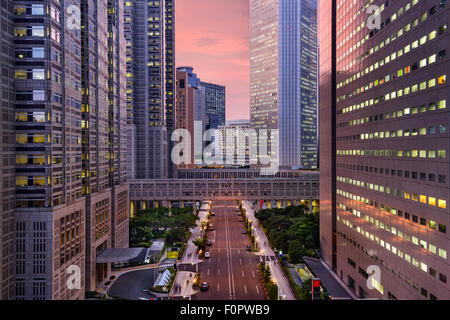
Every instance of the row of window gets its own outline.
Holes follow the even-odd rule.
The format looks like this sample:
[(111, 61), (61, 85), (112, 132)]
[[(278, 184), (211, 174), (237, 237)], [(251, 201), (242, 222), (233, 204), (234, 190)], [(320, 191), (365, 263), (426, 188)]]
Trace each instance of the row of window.
[(365, 156), (376, 157), (407, 158), (435, 159), (446, 159), (446, 150), (416, 150), (418, 149), (410, 150), (406, 150), (372, 149), (347, 149), (343, 150), (339, 149), (337, 151), (337, 155), (342, 156)]
[[(390, 213), (406, 220), (411, 220), (416, 223), (419, 223), (419, 217), (420, 219), (420, 224), (426, 226), (427, 219), (413, 215), (411, 219), (411, 214), (407, 212), (404, 212), (388, 206), (360, 196), (338, 189), (337, 194), (338, 194), (344, 197), (381, 210)], [(442, 233), (446, 234), (446, 225), (439, 224), (437, 230)], [(431, 229), (436, 230), (436, 224), (433, 220), (429, 226)]]
[[(393, 245), (379, 238), (357, 226), (354, 225), (349, 221), (339, 216), (338, 215), (337, 220), (345, 225), (349, 228), (359, 233), (363, 236), (378, 244), (380, 246), (391, 252), (396, 256), (412, 265), (418, 269), (435, 277), (436, 273), (435, 269), (429, 267), (426, 263), (422, 262), (405, 252), (404, 252)], [(444, 283), (447, 283), (447, 277), (444, 273), (439, 273), (439, 280)]]
[[(369, 123), (373, 121), (379, 121), (400, 118), (405, 116), (409, 116), (416, 115), (420, 113), (424, 113), (430, 111), (438, 111), (442, 110), (446, 108), (446, 100), (440, 100), (438, 103), (432, 102), (427, 105), (425, 104), (418, 106), (411, 107), (407, 107), (392, 111), (371, 116), (367, 116), (362, 118), (351, 120), (347, 122), (343, 122), (336, 124), (340, 128), (350, 126), (356, 126), (361, 125), (365, 123)], [(373, 105), (374, 102), (373, 99), (362, 103), (361, 105), (365, 104), (366, 106)], [(358, 107), (359, 110), (359, 104)]]
[[(416, 180), (419, 179), (423, 181), (427, 181), (427, 172), (421, 172), (405, 170), (398, 169), (398, 170), (386, 168), (371, 167), (367, 166), (354, 165), (346, 163), (339, 163), (336, 167), (345, 168), (351, 170), (355, 170), (368, 172), (383, 175), (389, 175), (398, 177), (403, 178), (412, 179)], [(432, 173), (428, 173), (428, 182), (446, 183), (446, 175), (437, 174)]]
[(387, 131), (379, 131), (371, 133), (362, 133), (357, 135), (338, 137), (336, 141), (361, 140), (384, 139), (400, 137), (410, 137), (421, 135), (419, 136), (431, 135), (435, 135), (437, 131), (440, 134), (446, 134), (446, 125), (439, 125), (436, 131), (436, 127), (432, 126), (426, 128), (403, 129)]
[(420, 203), (427, 204), (431, 206), (442, 208), (446, 209), (446, 200), (442, 199), (438, 199), (435, 197), (423, 195), (419, 195), (414, 193), (407, 192), (402, 190), (397, 190), (393, 188), (366, 182), (354, 179), (347, 178), (338, 176), (337, 181), (372, 190), (377, 192), (395, 195), (400, 197), (404, 199), (415, 201), (420, 201)]
[[(424, 240), (419, 240), (419, 238), (413, 235), (411, 235), (401, 230), (389, 225), (382, 222), (368, 215), (361, 215), (361, 212), (347, 207), (343, 204), (339, 204), (339, 207), (343, 210), (351, 213), (356, 216), (369, 222), (373, 225), (397, 236), (400, 238), (412, 243), (415, 245), (427, 250), (434, 255), (438, 254), (442, 259), (447, 259), (447, 253), (446, 249), (438, 248), (434, 244), (428, 243)], [(429, 221), (431, 226), (431, 222), (434, 223), (434, 229), (437, 223)], [(369, 237), (373, 240), (373, 237)]]

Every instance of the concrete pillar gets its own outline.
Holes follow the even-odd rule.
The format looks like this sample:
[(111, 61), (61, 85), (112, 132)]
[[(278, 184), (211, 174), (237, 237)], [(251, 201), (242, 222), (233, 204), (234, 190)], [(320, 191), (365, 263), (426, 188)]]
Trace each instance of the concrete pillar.
[(312, 208), (313, 208), (312, 204), (312, 200), (307, 201), (309, 202), (309, 211), (310, 215), (312, 212)]

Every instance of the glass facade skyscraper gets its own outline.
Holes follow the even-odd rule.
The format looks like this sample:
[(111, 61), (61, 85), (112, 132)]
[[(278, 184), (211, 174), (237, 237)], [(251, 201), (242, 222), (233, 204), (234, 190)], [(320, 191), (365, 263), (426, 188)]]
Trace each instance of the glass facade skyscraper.
[(279, 129), (279, 148), (273, 148), (272, 152), (278, 152), (280, 167), (297, 168), (317, 168), (317, 43), (316, 2), (311, 0), (296, 1), (280, 0), (269, 0), (257, 1), (250, 1), (250, 12), (251, 72), (251, 124), (254, 129)]

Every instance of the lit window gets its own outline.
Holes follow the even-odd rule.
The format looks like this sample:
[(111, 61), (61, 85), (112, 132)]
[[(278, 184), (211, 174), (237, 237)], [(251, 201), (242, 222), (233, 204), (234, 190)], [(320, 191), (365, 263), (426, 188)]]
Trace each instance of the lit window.
[(446, 75), (443, 75), (439, 77), (438, 80), (438, 84), (445, 84), (446, 82)]
[(446, 200), (439, 199), (438, 202), (438, 206), (441, 208), (446, 208)]

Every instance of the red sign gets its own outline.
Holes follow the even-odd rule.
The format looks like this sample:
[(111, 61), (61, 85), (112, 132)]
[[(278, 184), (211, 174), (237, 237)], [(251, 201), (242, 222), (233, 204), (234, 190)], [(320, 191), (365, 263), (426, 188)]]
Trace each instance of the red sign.
[(320, 287), (320, 280), (313, 280), (313, 287)]

